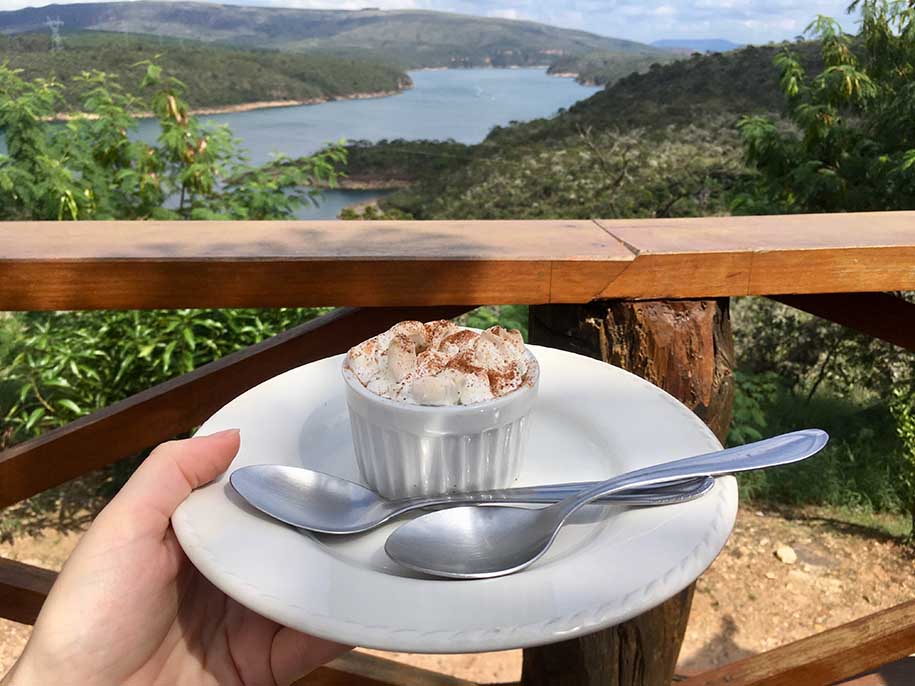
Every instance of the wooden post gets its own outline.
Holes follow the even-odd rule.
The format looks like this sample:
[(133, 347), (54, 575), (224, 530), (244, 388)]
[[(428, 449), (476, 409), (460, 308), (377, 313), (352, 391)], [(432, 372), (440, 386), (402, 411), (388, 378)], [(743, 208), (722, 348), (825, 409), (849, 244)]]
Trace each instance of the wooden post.
[[(547, 305), (531, 307), (530, 342), (583, 354), (620, 366), (654, 383), (681, 400), (703, 420), (723, 442), (730, 423), (732, 410), (734, 354), (727, 299), (715, 300), (643, 301), (606, 301), (580, 305)], [(522, 686), (670, 686), (685, 631), (694, 589), (692, 585), (667, 602), (623, 624), (585, 637), (523, 651)]]

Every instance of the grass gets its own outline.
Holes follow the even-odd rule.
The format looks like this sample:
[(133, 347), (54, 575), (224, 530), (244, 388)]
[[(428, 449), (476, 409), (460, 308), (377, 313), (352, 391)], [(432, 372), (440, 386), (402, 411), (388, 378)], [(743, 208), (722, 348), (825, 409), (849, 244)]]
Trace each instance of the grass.
[(851, 511), (900, 513), (904, 511), (905, 489), (901, 479), (904, 467), (902, 449), (895, 431), (895, 423), (887, 408), (876, 400), (867, 401), (832, 396), (826, 393), (818, 393), (809, 402), (782, 390), (771, 405), (765, 408), (765, 435), (772, 435), (807, 427), (823, 428), (832, 436), (829, 445), (817, 456), (795, 465), (742, 475), (740, 481), (742, 494), (750, 500), (790, 505), (817, 505), (845, 508)]
[(837, 507), (835, 508), (828, 508), (823, 511), (836, 520), (843, 523), (873, 531), (888, 537), (899, 540), (909, 537), (912, 533), (911, 519), (904, 514), (892, 513), (877, 513), (872, 511), (846, 507)]

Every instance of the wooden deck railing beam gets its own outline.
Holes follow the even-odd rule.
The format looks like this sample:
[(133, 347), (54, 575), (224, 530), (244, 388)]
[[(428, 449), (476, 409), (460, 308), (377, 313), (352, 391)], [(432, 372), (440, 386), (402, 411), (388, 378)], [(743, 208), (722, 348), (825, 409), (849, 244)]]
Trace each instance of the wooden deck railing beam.
[(351, 346), (404, 319), (431, 319), (457, 316), (468, 307), (439, 307), (435, 308), (396, 308), (340, 309), (144, 391), (41, 436), (0, 452), (0, 507), (6, 506), (169, 439), (201, 423), (229, 400), (261, 382), (299, 365), (347, 350)]
[(581, 303), (601, 298), (656, 299), (804, 293), (867, 292), (915, 289), (915, 212), (595, 221), (203, 222), (12, 222), (0, 224), (0, 310), (108, 309), (174, 307), (212, 307), (349, 304), (358, 306)]
[(915, 652), (915, 600), (914, 600), (764, 653), (739, 660), (723, 667), (680, 682), (682, 686), (827, 686), (898, 660)]
[(783, 295), (769, 296), (773, 299), (816, 316), (894, 344), (910, 351), (915, 351), (915, 304), (889, 293), (837, 293), (814, 295)]
[(56, 572), (10, 559), (0, 558), (0, 617), (24, 624), (34, 624), (40, 610), (57, 576)]

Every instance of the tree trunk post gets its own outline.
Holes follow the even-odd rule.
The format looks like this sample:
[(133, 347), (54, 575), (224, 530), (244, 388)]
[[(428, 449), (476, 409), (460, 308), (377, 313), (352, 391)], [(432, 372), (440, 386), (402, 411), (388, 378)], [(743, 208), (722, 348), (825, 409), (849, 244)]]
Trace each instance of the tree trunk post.
[[(530, 308), (530, 342), (586, 355), (622, 367), (665, 389), (692, 410), (724, 441), (732, 414), (734, 353), (727, 299), (711, 300), (639, 301), (604, 301), (581, 305), (536, 305)], [(521, 686), (670, 686), (685, 631), (694, 589), (693, 584), (663, 604), (627, 622), (587, 636), (551, 645), (524, 650)]]

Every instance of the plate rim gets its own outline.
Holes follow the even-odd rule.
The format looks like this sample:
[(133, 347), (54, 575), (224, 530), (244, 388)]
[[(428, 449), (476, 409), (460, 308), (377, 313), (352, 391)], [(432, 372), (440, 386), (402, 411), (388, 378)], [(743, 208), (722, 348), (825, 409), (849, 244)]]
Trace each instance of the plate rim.
[[(208, 580), (238, 602), (270, 619), (328, 640), (380, 650), (423, 653), (462, 653), (495, 651), (538, 646), (587, 634), (624, 622), (682, 591), (712, 564), (726, 543), (734, 524), (738, 502), (736, 480), (729, 476), (718, 478), (714, 491), (705, 497), (715, 497), (714, 512), (704, 535), (689, 552), (662, 574), (652, 575), (644, 585), (588, 609), (522, 625), (508, 622), (500, 626), (426, 630), (407, 628), (393, 624), (368, 624), (332, 616), (272, 595), (220, 566), (216, 556), (207, 546), (196, 529), (189, 509), (183, 502), (172, 517), (172, 524), (179, 541), (189, 559)], [(720, 443), (708, 427), (682, 403), (661, 388), (619, 367), (589, 357), (552, 348), (530, 345), (533, 351), (541, 350), (574, 358), (576, 363), (596, 364), (612, 368), (662, 398), (703, 432), (712, 450), (720, 448)], [(208, 424), (226, 408), (239, 401), (245, 394), (273, 381), (281, 374), (265, 381), (233, 399), (203, 423), (197, 432), (206, 432)], [(383, 576), (394, 583), (412, 583), (420, 580), (385, 575), (365, 569), (367, 573)], [(343, 357), (337, 354), (282, 372), (288, 374), (307, 366)], [(440, 583), (467, 583), (442, 580)], [(330, 552), (322, 551), (325, 556), (334, 557)], [(350, 564), (336, 558), (338, 564)]]

